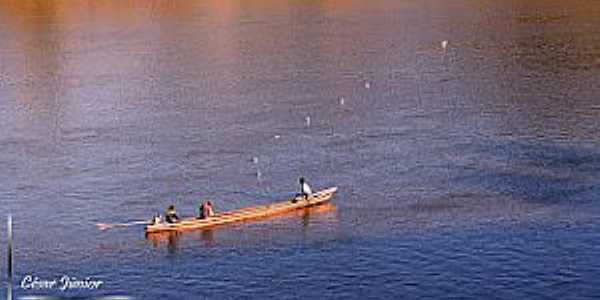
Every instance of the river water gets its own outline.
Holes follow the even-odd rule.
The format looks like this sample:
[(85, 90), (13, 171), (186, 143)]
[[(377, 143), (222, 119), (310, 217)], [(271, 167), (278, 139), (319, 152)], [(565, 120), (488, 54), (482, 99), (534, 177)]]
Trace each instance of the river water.
[[(51, 295), (70, 300), (122, 295), (140, 299), (597, 299), (600, 295), (600, 181), (600, 3), (592, 1), (467, 1), (417, 0), (336, 1), (3, 1), (0, 5), (0, 228), (6, 233), (6, 215), (14, 216), (14, 296)], [(301, 175), (316, 189), (339, 186), (332, 205), (262, 221), (173, 236), (146, 238), (140, 226), (100, 232), (93, 224), (145, 220), (173, 202), (181, 215), (193, 215), (200, 201), (211, 199), (221, 211), (272, 202), (295, 195)], [(24, 289), (20, 283), (27, 275), (49, 280), (63, 276), (104, 281), (99, 290)], [(2, 295), (6, 289), (6, 247), (2, 247)]]

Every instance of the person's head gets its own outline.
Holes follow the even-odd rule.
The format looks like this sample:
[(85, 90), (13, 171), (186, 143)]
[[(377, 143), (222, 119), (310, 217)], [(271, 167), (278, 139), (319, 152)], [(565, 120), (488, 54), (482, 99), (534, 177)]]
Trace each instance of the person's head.
[(175, 210), (175, 206), (174, 205), (170, 205), (168, 208), (168, 210)]
[(212, 206), (212, 204), (210, 200), (208, 202), (207, 200), (207, 205)]
[(300, 184), (303, 184), (305, 181), (304, 177), (300, 177), (299, 180)]

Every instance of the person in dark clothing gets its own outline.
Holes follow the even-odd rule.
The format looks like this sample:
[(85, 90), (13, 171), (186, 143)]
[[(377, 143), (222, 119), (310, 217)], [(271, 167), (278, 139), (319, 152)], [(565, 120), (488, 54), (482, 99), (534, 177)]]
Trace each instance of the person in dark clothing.
[(177, 214), (174, 205), (170, 205), (167, 210), (165, 214), (165, 221), (168, 223), (178, 223), (180, 219)]
[(303, 177), (299, 177), (299, 182), (301, 186), (301, 196), (305, 199), (309, 199), (312, 195), (312, 190), (308, 184)]
[(292, 203), (296, 203), (297, 201), (304, 200), (309, 201), (309, 200), (312, 196), (312, 191), (310, 187), (303, 177), (299, 177), (300, 189), (300, 193), (296, 194), (296, 196), (292, 199)]
[(205, 219), (205, 206), (206, 206), (204, 202), (202, 202), (199, 207), (198, 219)]

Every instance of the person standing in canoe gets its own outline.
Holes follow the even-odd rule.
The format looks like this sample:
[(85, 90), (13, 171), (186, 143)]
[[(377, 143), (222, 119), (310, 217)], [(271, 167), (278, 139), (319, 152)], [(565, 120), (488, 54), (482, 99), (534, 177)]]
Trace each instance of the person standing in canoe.
[(301, 186), (301, 191), (300, 195), (306, 200), (308, 200), (311, 196), (312, 198), (312, 191), (310, 187), (303, 177), (299, 177), (299, 182)]
[(165, 221), (168, 223), (177, 223), (179, 222), (179, 218), (176, 212), (175, 207), (174, 205), (170, 205), (167, 210), (165, 214)]

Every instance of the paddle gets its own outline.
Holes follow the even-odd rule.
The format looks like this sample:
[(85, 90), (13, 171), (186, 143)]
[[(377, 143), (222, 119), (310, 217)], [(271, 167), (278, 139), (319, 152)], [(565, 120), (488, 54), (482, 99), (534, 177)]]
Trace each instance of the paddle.
[(147, 225), (151, 223), (150, 221), (132, 221), (134, 222), (122, 223), (109, 224), (103, 223), (97, 223), (96, 226), (97, 226), (99, 230), (103, 231), (109, 229), (117, 227), (125, 227), (137, 225)]

